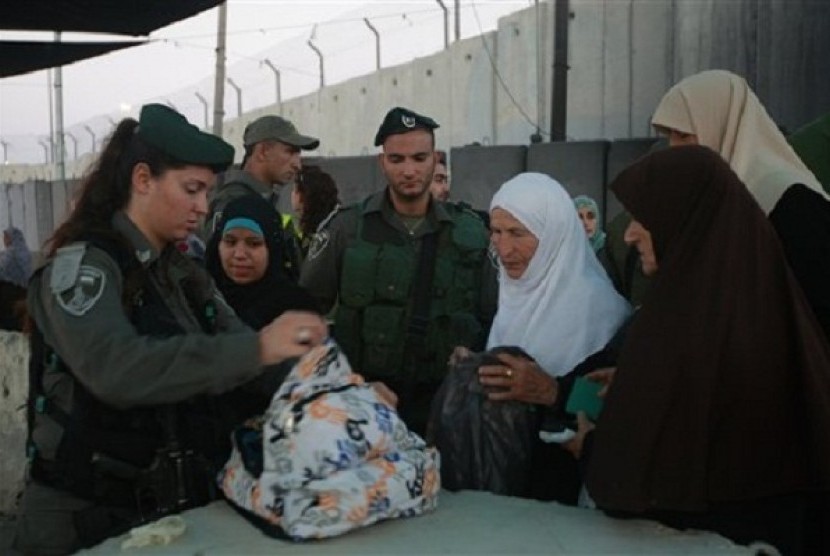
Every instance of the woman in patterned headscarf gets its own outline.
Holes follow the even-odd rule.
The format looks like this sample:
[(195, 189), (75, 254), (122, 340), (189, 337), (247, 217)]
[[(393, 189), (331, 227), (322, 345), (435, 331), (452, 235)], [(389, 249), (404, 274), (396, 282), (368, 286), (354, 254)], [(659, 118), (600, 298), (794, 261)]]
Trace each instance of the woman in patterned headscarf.
[(700, 144), (718, 152), (728, 163), (769, 218), (783, 244), (787, 258), (827, 337), (830, 338), (830, 256), (830, 202), (819, 182), (794, 151), (743, 78), (724, 70), (710, 70), (693, 75), (681, 81), (666, 93), (654, 113), (651, 123), (658, 131), (668, 136), (671, 145)]
[(31, 254), (26, 244), (24, 235), (20, 229), (11, 226), (3, 231), (3, 240), (6, 251), (0, 252), (0, 280), (9, 282), (20, 287), (26, 287), (27, 283), (32, 271), (31, 264)]

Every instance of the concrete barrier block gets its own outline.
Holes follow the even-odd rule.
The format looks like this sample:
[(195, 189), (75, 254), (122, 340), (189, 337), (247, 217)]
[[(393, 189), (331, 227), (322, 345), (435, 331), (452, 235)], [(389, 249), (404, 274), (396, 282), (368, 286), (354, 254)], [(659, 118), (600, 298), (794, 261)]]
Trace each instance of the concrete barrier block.
[(18, 494), (22, 491), (26, 459), (25, 454), (26, 422), (25, 404), (28, 388), (28, 372), (29, 350), (28, 337), (16, 332), (0, 331), (0, 401), (0, 446), (2, 446), (2, 457), (0, 457), (0, 514), (15, 512)]

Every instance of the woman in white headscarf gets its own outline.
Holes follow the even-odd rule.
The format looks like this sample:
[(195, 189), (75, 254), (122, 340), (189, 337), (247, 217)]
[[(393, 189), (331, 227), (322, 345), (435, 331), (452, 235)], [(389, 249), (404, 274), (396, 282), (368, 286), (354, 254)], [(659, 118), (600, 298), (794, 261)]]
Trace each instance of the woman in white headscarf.
[(611, 339), (630, 314), (630, 306), (616, 291), (588, 243), (570, 197), (558, 182), (543, 173), (523, 173), (503, 184), (491, 201), (491, 242), (499, 263), (499, 293), (498, 308), (487, 344), (488, 349), (499, 346), (519, 346), (538, 363), (535, 367), (507, 355), (500, 356), (505, 363), (504, 367), (486, 367), (482, 369), (482, 384), (507, 388), (504, 392), (493, 393), (490, 398), (548, 404), (556, 402), (557, 390), (554, 379), (568, 373), (589, 356), (602, 349)]
[[(533, 359), (498, 352), (499, 364), (481, 366), (478, 370), (479, 382), (487, 389), (489, 401), (521, 402), (549, 408), (536, 414), (545, 416), (538, 424), (545, 432), (563, 433), (564, 408), (576, 375), (614, 364), (616, 353), (614, 346), (607, 347), (631, 313), (629, 304), (618, 294), (587, 241), (571, 199), (559, 183), (543, 173), (523, 173), (503, 184), (491, 201), (491, 244), (499, 265), (499, 304), (486, 347), (493, 352), (504, 346), (517, 346)], [(580, 483), (576, 460), (557, 444), (547, 444), (536, 439), (527, 472), (529, 478), (528, 495), (543, 500), (554, 500), (568, 504), (576, 504)], [(568, 441), (566, 436), (554, 441)], [(562, 445), (571, 452), (571, 445)]]
[(819, 182), (794, 151), (743, 78), (727, 71), (709, 70), (685, 78), (669, 90), (659, 104), (652, 118), (652, 125), (660, 132), (668, 136), (671, 145), (700, 144), (718, 152), (728, 163), (767, 215), (784, 247), (787, 259), (826, 335), (830, 339), (830, 209), (830, 202)]

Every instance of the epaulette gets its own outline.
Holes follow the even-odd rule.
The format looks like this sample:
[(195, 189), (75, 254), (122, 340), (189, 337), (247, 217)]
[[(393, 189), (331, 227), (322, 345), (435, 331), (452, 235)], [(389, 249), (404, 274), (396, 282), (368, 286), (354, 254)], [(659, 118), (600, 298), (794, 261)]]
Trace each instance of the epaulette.
[(50, 288), (53, 293), (60, 293), (65, 291), (74, 285), (78, 276), (83, 258), (87, 248), (87, 242), (78, 242), (58, 249), (52, 263), (52, 269), (50, 281)]

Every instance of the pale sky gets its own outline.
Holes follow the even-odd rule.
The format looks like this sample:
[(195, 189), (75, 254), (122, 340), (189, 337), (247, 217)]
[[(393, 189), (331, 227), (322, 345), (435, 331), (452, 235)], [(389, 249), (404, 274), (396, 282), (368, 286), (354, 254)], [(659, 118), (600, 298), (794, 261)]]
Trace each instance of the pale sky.
[[(242, 90), (243, 112), (275, 102), (276, 92), (275, 73), (262, 63), (267, 58), (280, 70), (283, 100), (309, 93), (319, 86), (318, 58), (305, 42), (311, 37), (324, 55), (326, 84), (332, 84), (375, 70), (375, 38), (362, 19), (367, 17), (380, 34), (382, 67), (388, 67), (441, 50), (444, 44), (443, 12), (436, 0), (228, 0), (226, 72)], [(98, 141), (109, 131), (112, 121), (126, 115), (136, 115), (138, 107), (147, 102), (170, 103), (197, 125), (204, 125), (203, 106), (195, 92), (207, 98), (212, 119), (213, 83), (218, 9), (212, 9), (187, 20), (160, 29), (149, 36), (153, 42), (63, 67), (64, 128), (75, 136), (79, 156), (90, 150), (92, 138), (84, 126), (89, 126)], [(45, 152), (38, 142), (47, 139), (50, 129), (48, 71), (0, 79), (0, 140), (5, 141), (9, 163), (42, 163)], [(495, 29), (498, 18), (533, 5), (535, 0), (461, 0), (461, 39)], [(53, 40), (53, 34), (0, 31), (0, 39)], [(225, 118), (236, 117), (238, 99), (234, 88), (225, 86)], [(112, 36), (66, 33), (61, 40), (112, 40)], [(454, 40), (454, 0), (443, 0), (450, 11), (450, 40)], [(68, 159), (73, 158), (73, 140), (66, 139)]]

